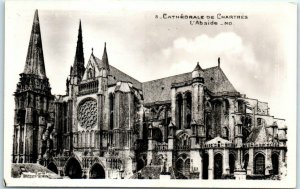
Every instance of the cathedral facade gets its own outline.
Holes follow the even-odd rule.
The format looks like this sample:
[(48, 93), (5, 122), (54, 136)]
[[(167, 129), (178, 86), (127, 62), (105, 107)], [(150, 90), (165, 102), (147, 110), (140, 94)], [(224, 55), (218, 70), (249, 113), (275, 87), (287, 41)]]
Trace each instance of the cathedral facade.
[(236, 90), (222, 70), (219, 58), (217, 66), (204, 69), (197, 63), (193, 71), (182, 74), (146, 82), (141, 82), (110, 65), (106, 45), (104, 47), (102, 59), (97, 58), (92, 51), (86, 64), (83, 51), (82, 31), (81, 22), (79, 26), (75, 58), (66, 81), (66, 95), (52, 95), (50, 83), (46, 75), (38, 13), (36, 10), (33, 23), (24, 72), (20, 74), (20, 80), (14, 93), (15, 103), (15, 110), (12, 163), (37, 163), (62, 176), (73, 178), (115, 178), (156, 179), (163, 175), (176, 179), (234, 179), (264, 178), (277, 175), (279, 179), (286, 174), (287, 150), (287, 127), (284, 119), (280, 119), (270, 115), (268, 103), (247, 97)]

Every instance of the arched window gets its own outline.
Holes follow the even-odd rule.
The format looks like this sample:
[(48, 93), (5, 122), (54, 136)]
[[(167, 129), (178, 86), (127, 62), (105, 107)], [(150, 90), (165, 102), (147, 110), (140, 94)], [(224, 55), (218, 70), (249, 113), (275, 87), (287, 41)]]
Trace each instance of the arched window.
[(90, 79), (94, 78), (95, 76), (95, 72), (94, 68), (89, 68), (87, 74), (87, 78)]
[(113, 94), (110, 93), (109, 98), (109, 107), (110, 121), (109, 128), (111, 131), (114, 127), (114, 98)]
[(78, 132), (78, 147), (81, 148), (82, 146), (82, 136), (81, 132)]
[(94, 147), (94, 140), (95, 142), (94, 137), (94, 131), (91, 131), (90, 134), (90, 147)]
[(262, 118), (257, 118), (257, 124), (258, 126), (262, 125)]
[(230, 106), (229, 101), (226, 99), (224, 102), (225, 109), (224, 114), (227, 115), (229, 114), (229, 110)]
[(188, 148), (190, 145), (190, 139), (188, 134), (185, 133), (181, 134), (178, 138), (178, 147), (181, 148)]
[(211, 113), (206, 113), (205, 116), (206, 134), (207, 141), (208, 140), (212, 139), (212, 117)]
[(238, 112), (240, 113), (244, 113), (244, 106), (243, 101), (239, 100), (238, 103)]
[(264, 176), (265, 172), (265, 156), (262, 154), (260, 153), (255, 156), (254, 165), (255, 170), (254, 171), (255, 174), (263, 174)]
[(182, 120), (183, 116), (183, 99), (181, 94), (178, 94), (176, 98), (176, 115), (177, 113), (176, 118), (177, 118), (176, 121), (176, 125), (178, 129), (182, 129), (182, 126), (183, 122), (182, 124), (183, 118)]
[(85, 131), (83, 131), (82, 134), (82, 147), (85, 148), (86, 146), (86, 140), (85, 135)]
[(88, 131), (86, 131), (86, 147), (90, 147), (90, 132)]
[(229, 137), (229, 131), (227, 127), (223, 127), (222, 134), (223, 138), (228, 139)]
[(185, 95), (186, 105), (185, 118), (186, 122), (185, 120), (186, 124), (185, 122), (186, 125), (185, 126), (186, 128), (190, 128), (191, 121), (192, 117), (191, 115), (192, 111), (192, 96), (190, 92), (187, 92)]
[(222, 132), (221, 128), (222, 122), (222, 101), (218, 100), (215, 101), (213, 106), (214, 110), (212, 114), (213, 114), (213, 118), (212, 119), (214, 124), (213, 128), (216, 130), (214, 131), (216, 135), (211, 137), (219, 136), (218, 135), (222, 136), (222, 135), (221, 131)]

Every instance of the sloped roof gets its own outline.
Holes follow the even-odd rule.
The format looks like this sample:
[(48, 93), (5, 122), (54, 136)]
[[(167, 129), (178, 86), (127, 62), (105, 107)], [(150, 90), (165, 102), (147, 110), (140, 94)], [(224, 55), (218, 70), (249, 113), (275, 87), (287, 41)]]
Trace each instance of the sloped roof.
[(269, 138), (270, 136), (265, 126), (263, 125), (259, 126), (257, 126), (252, 128), (251, 132), (247, 139), (247, 142), (250, 143), (264, 143), (269, 141)]
[(142, 83), (130, 76), (121, 71), (113, 66), (112, 66), (107, 63), (105, 63), (100, 59), (94, 55), (92, 54), (89, 60), (95, 62), (96, 67), (97, 65), (98, 70), (100, 70), (103, 68), (107, 69), (107, 66), (109, 66), (109, 71), (108, 81), (108, 85), (113, 85), (117, 83), (119, 81), (128, 82), (132, 83), (134, 87), (138, 89), (142, 89)]
[(205, 143), (208, 144), (217, 144), (219, 142), (222, 144), (227, 144), (231, 143), (231, 142), (227, 140), (222, 138), (219, 136), (215, 137), (215, 138), (210, 140)]
[(116, 82), (119, 81), (124, 81), (131, 82), (135, 88), (140, 89), (142, 89), (142, 83), (128, 75), (116, 68), (110, 65), (110, 72), (108, 80), (108, 84), (110, 85), (118, 83)]
[[(171, 99), (171, 89), (172, 83), (178, 83), (187, 82), (192, 80), (192, 72), (188, 72), (188, 73), (181, 74), (160, 79), (150, 81), (146, 82), (143, 83), (144, 102), (147, 103), (151, 103), (159, 101), (166, 101)], [(209, 90), (214, 93), (229, 92), (237, 92), (220, 67), (216, 66), (218, 67), (213, 67), (205, 69), (204, 70), (204, 83), (208, 90)]]

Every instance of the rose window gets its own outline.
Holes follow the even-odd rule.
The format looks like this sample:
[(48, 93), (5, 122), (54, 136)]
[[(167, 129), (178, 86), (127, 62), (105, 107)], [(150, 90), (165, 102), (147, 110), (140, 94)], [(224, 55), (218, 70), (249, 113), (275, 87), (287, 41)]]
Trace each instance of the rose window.
[(88, 129), (88, 128), (92, 128), (97, 122), (97, 102), (94, 100), (90, 100), (92, 99), (88, 100), (87, 100), (80, 104), (79, 108), (78, 109), (78, 119), (82, 127)]

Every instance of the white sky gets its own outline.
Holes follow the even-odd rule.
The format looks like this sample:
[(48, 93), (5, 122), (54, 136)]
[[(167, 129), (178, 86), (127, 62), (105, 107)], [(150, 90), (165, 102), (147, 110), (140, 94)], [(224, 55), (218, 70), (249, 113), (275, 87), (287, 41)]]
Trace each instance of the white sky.
[[(24, 68), (34, 12), (35, 9), (39, 9), (39, 14), (45, 62), (46, 72), (51, 84), (53, 94), (64, 94), (65, 88), (65, 82), (74, 59), (78, 30), (79, 18), (82, 22), (85, 62), (87, 62), (93, 47), (95, 56), (102, 57), (104, 42), (107, 42), (108, 55), (110, 64), (116, 67), (140, 81), (152, 80), (168, 76), (192, 71), (198, 60), (202, 68), (217, 66), (217, 58), (221, 56), (221, 67), (236, 89), (249, 97), (268, 102), (271, 109), (271, 113), (278, 117), (286, 118), (288, 113), (286, 109), (287, 105), (282, 99), (289, 98), (287, 82), (289, 74), (295, 75), (296, 71), (288, 73), (288, 65), (295, 66), (296, 63), (288, 53), (296, 52), (296, 27), (294, 14), (288, 14), (291, 4), (258, 4), (233, 4), (228, 6), (191, 2), (183, 4), (179, 2), (155, 4), (149, 1), (139, 4), (128, 1), (124, 2), (97, 3), (93, 1), (83, 4), (76, 1), (57, 2), (47, 1), (30, 3), (26, 2), (13, 1), (6, 3), (6, 57), (5, 66), (6, 81), (10, 84), (5, 86), (5, 91), (8, 95), (6, 101), (13, 104), (13, 94), (21, 72)], [(180, 15), (182, 13), (192, 15), (215, 15), (219, 13), (223, 15), (248, 15), (248, 20), (233, 20), (233, 26), (191, 26), (187, 20), (173, 20), (155, 19), (155, 15), (162, 15), (163, 13)]]

